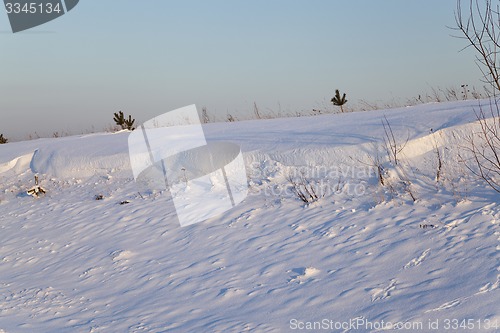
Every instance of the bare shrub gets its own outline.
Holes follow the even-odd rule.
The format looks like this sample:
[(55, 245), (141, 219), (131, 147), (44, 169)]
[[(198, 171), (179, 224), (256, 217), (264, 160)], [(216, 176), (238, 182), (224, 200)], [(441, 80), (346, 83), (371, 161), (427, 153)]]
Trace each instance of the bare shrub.
[(436, 159), (436, 164), (435, 182), (438, 183), (441, 181), (443, 172), (443, 164), (444, 166), (442, 153), (438, 146), (437, 141), (435, 137), (435, 133), (432, 128), (430, 131), (432, 136), (433, 144), (433, 149)]
[[(403, 150), (409, 141), (409, 135), (403, 143), (398, 142), (395, 136), (387, 117), (384, 116), (382, 123), (384, 131), (383, 143), (381, 149), (376, 147), (374, 155), (369, 155), (368, 158), (370, 162), (365, 164), (377, 169), (377, 173), (378, 183), (381, 187), (386, 189), (393, 198), (398, 196), (403, 193), (407, 194), (413, 201), (418, 200), (410, 177), (407, 170), (412, 171), (411, 166), (407, 163), (403, 162), (401, 155)], [(381, 150), (385, 150), (387, 158), (383, 160), (379, 152)]]
[(205, 124), (210, 122), (210, 118), (206, 107), (202, 107), (202, 114), (201, 119), (202, 123), (204, 123)]
[(255, 101), (254, 103), (254, 115), (256, 119), (262, 119), (262, 116), (258, 107)]
[(498, 4), (494, 5), (492, 0), (469, 0), (467, 9), (462, 8), (462, 1), (458, 0), (455, 15), (456, 26), (454, 29), (460, 32), (462, 36), (455, 36), (466, 40), (468, 44), (465, 48), (472, 47), (476, 52), (476, 62), (484, 77), (484, 82), (492, 86), (498, 91), (500, 91), (500, 74), (499, 69), (500, 65), (498, 56), (500, 51), (500, 13)]
[(489, 106), (488, 112), (480, 105), (479, 110), (475, 110), (476, 117), (478, 125), (478, 130), (473, 132), (466, 137), (466, 143), (464, 147), (465, 151), (469, 153), (469, 157), (463, 158), (466, 166), (472, 173), (485, 181), (491, 188), (500, 193), (500, 107), (496, 98)]
[(295, 177), (290, 174), (287, 177), (287, 179), (292, 188), (292, 190), (296, 195), (299, 199), (305, 203), (311, 203), (317, 201), (321, 198), (325, 196), (325, 190), (320, 182), (314, 182), (305, 176), (304, 172), (300, 172), (300, 176)]
[(399, 160), (399, 156), (402, 151), (408, 142), (409, 138), (409, 134), (406, 140), (403, 144), (399, 144), (395, 138), (393, 130), (386, 116), (384, 116), (382, 123), (384, 131), (384, 137), (383, 139), (386, 151), (390, 161), (396, 165), (398, 165)]

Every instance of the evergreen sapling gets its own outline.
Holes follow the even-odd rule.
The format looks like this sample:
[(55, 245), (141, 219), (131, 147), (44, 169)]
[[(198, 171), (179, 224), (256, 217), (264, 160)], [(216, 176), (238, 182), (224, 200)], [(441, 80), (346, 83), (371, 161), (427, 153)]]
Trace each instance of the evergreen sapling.
[(341, 98), (340, 93), (338, 89), (336, 89), (335, 94), (335, 95), (331, 100), (331, 102), (335, 105), (340, 107), (342, 113), (344, 112), (343, 107), (344, 104), (347, 103), (346, 96), (345, 92)]

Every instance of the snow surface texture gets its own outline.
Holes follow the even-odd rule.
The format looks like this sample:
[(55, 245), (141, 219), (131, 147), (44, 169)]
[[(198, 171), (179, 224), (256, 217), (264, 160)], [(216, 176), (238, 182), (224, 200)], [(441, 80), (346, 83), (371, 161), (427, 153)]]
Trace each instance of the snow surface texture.
[[(423, 323), (419, 332), (480, 331), (479, 325), (500, 323), (500, 219), (499, 196), (481, 182), (469, 176), (457, 157), (462, 135), (474, 130), (476, 101), (425, 105), (401, 109), (345, 114), (203, 125), (207, 142), (234, 142), (242, 147), (249, 179), (249, 196), (238, 206), (218, 217), (184, 228), (179, 226), (169, 191), (134, 182), (127, 149), (128, 133), (101, 134), (0, 144), (0, 332), (288, 332), (309, 323), (328, 320), (346, 326), (324, 330), (336, 332), (361, 332), (392, 331), (387, 327), (346, 327), (348, 321)], [(387, 157), (381, 146), (385, 114), (399, 142), (407, 142), (401, 154), (417, 202), (398, 187), (397, 173), (386, 164), (386, 180), (394, 185), (391, 190), (379, 186), (372, 163), (378, 151), (382, 160)], [(289, 175), (303, 175), (309, 180), (335, 190), (313, 203), (305, 204), (290, 190)], [(474, 319), (474, 330), (445, 329), (446, 320)], [(34, 184), (34, 173), (47, 193), (36, 199), (25, 194)], [(435, 146), (445, 158), (440, 182), (436, 182)], [(431, 330), (428, 325), (438, 320), (439, 330)]]

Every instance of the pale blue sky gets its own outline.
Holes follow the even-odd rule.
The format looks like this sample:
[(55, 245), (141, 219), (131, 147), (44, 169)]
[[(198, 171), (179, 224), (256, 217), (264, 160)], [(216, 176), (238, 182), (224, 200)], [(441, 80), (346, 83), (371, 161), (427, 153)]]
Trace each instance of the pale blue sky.
[(41, 135), (50, 135), (56, 130), (77, 133), (93, 129), (100, 130), (112, 123), (112, 113), (120, 110), (131, 114), (140, 122), (173, 109), (194, 103), (223, 118), (227, 112), (237, 116), (251, 113), (254, 101), (264, 110), (295, 112), (302, 112), (321, 107), (331, 98), (336, 88), (346, 93), (350, 104), (360, 100), (386, 102), (414, 97), (435, 87), (459, 86), (464, 83), (480, 87), (480, 73), (475, 64), (473, 52), (457, 52), (465, 45), (463, 41), (450, 37), (452, 31), (446, 27), (454, 24), (455, 0), (379, 0), (180, 0), (83, 0), (70, 12), (60, 18), (26, 32), (11, 34), (6, 13), (0, 13), (0, 132), (9, 137), (23, 138), (36, 131)]

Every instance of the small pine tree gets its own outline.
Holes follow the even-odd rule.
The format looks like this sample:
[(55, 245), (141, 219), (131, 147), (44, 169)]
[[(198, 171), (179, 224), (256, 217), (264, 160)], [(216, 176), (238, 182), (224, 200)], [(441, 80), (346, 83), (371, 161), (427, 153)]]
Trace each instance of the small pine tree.
[(0, 144), (6, 144), (8, 141), (9, 140), (2, 135), (4, 134), (0, 134)]
[(135, 128), (133, 127), (135, 120), (134, 118), (133, 120), (130, 114), (128, 117), (128, 119), (126, 119), (124, 123), (125, 127), (129, 130), (134, 130)]
[(343, 107), (343, 105), (347, 103), (346, 96), (345, 92), (341, 98), (340, 93), (338, 89), (336, 89), (335, 94), (335, 95), (331, 100), (332, 103), (337, 106), (340, 106), (342, 114), (344, 112)]
[(132, 130), (134, 130), (133, 123), (134, 125), (135, 119), (132, 119), (131, 115), (129, 115), (126, 119), (122, 111), (117, 112), (119, 113), (114, 113), (114, 119), (115, 123), (123, 129)]

